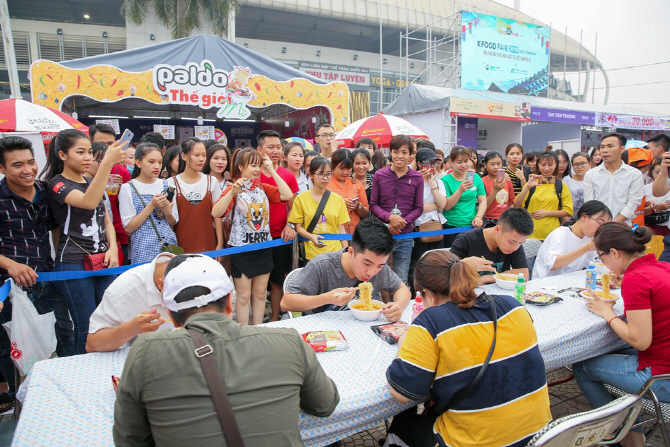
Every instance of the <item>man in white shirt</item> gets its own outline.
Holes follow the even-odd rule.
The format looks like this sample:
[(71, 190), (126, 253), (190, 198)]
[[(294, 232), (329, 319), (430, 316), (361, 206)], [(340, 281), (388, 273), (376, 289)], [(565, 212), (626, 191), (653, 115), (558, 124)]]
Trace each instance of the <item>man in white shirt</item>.
[(630, 225), (636, 210), (643, 201), (643, 182), (642, 173), (637, 169), (627, 165), (622, 160), (622, 154), (625, 150), (626, 138), (621, 135), (613, 133), (604, 136), (600, 145), (600, 151), (603, 161), (601, 165), (588, 171), (584, 179), (584, 201), (598, 200), (604, 203), (611, 211), (615, 221), (624, 222)]
[(106, 290), (100, 304), (91, 316), (89, 326), (89, 333), (85, 349), (89, 352), (103, 352), (112, 351), (132, 342), (140, 333), (168, 330), (174, 328), (168, 310), (164, 307), (161, 295), (164, 282), (164, 275), (167, 265), (174, 255), (169, 253), (161, 253), (150, 263), (135, 267), (121, 274)]

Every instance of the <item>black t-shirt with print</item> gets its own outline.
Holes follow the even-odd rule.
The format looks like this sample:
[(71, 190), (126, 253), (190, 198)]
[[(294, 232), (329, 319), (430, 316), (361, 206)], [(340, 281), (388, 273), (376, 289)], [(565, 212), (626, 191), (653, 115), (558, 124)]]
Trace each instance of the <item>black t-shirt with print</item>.
[(105, 206), (102, 198), (94, 210), (83, 209), (71, 206), (65, 203), (65, 199), (70, 192), (77, 190), (85, 193), (90, 184), (91, 180), (85, 177), (86, 183), (80, 183), (69, 180), (61, 175), (57, 175), (48, 183), (48, 196), (50, 205), (57, 223), (61, 231), (56, 258), (56, 262), (80, 263), (90, 254), (106, 252), (108, 248), (107, 237), (105, 230)]
[(520, 269), (527, 268), (527, 262), (524, 250), (522, 246), (517, 250), (512, 253), (507, 255), (498, 249), (494, 253), (489, 249), (484, 236), (482, 228), (477, 228), (463, 233), (459, 234), (451, 246), (450, 251), (461, 259), (469, 257), (484, 257), (485, 259), (493, 262), (493, 266), (499, 273), (514, 269)]

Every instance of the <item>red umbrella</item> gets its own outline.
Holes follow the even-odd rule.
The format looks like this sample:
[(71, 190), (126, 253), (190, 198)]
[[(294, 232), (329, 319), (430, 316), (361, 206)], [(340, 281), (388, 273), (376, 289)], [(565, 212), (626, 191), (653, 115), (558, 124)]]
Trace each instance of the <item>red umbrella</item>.
[(10, 99), (6, 100), (0, 100), (0, 132), (28, 131), (29, 132), (40, 132), (45, 142), (51, 139), (61, 130), (74, 128), (82, 131), (88, 135), (88, 127), (70, 116), (64, 113), (51, 108), (39, 105), (20, 99)]
[(416, 138), (428, 138), (425, 133), (413, 124), (401, 118), (381, 113), (375, 116), (359, 120), (351, 124), (337, 134), (338, 145), (342, 147), (353, 148), (359, 139), (367, 137), (373, 139), (380, 147), (388, 145), (393, 136), (400, 135), (407, 135)]

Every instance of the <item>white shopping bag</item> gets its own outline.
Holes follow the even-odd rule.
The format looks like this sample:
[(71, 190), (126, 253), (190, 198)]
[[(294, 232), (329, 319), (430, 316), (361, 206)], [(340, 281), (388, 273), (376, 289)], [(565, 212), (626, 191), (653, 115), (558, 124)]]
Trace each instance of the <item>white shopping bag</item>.
[(26, 293), (11, 280), (11, 290), (9, 295), (12, 305), (12, 321), (3, 324), (11, 342), (11, 357), (22, 376), (26, 375), (37, 361), (48, 359), (56, 349), (55, 322), (55, 317), (53, 312), (40, 315)]

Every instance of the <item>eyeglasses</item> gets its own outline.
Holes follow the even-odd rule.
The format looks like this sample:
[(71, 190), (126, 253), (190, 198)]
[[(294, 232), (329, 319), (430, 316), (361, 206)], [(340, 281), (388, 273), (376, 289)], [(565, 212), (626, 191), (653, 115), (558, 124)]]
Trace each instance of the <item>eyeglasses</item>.
[(42, 218), (39, 212), (40, 208), (38, 204), (34, 202), (32, 202), (30, 208), (29, 207), (29, 212), (31, 219), (33, 222), (33, 226), (35, 227), (39, 226), (42, 221)]
[(327, 139), (331, 138), (329, 139), (335, 138), (335, 134), (333, 133), (323, 133), (325, 134), (317, 135), (317, 137), (322, 137)]
[(602, 225), (608, 222), (608, 221), (601, 217), (596, 219), (591, 216), (586, 215), (589, 217), (589, 218), (595, 221), (600, 225)]
[(611, 249), (607, 251), (602, 253), (598, 253), (598, 257), (602, 260), (602, 257), (610, 253), (611, 251)]
[(573, 167), (584, 167), (588, 165), (589, 163), (585, 161), (586, 162), (574, 163), (573, 162)]
[(315, 173), (314, 175), (320, 178), (325, 180), (333, 177), (333, 173)]

